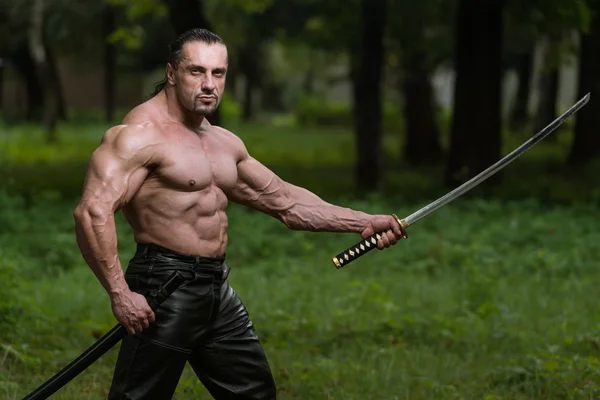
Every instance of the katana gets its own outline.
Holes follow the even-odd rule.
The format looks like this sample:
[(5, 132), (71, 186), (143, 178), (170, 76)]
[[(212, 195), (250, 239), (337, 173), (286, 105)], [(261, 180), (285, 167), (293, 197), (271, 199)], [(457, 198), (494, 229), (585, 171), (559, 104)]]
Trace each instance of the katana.
[[(38, 388), (26, 396), (23, 400), (39, 400), (46, 399), (69, 382), (119, 342), (127, 333), (126, 329), (120, 324), (118, 324), (107, 333), (78, 357)], [(155, 311), (159, 308), (160, 304), (176, 290), (186, 279), (184, 275), (179, 271), (175, 271), (167, 280), (163, 285), (150, 291), (146, 298), (150, 307)]]
[[(544, 128), (507, 155), (477, 175), (453, 190), (403, 219), (399, 219), (395, 214), (392, 214), (396, 219), (400, 225), (403, 234), (403, 238), (407, 240), (406, 228), (429, 215), (435, 211), (459, 197), (505, 167), (514, 160), (551, 133), (586, 104), (589, 101), (590, 93), (588, 93), (561, 115)], [(377, 247), (377, 242), (382, 236), (382, 232), (377, 232), (350, 247), (333, 258), (333, 262), (338, 269), (344, 266)]]

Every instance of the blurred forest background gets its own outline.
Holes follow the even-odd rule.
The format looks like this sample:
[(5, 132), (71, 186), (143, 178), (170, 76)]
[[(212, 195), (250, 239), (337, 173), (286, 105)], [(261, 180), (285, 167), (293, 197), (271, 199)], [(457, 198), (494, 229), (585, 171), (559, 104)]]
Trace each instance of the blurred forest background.
[[(310, 189), (328, 201), (366, 211), (407, 215), (478, 173), (539, 131), (584, 95), (591, 92), (590, 102), (553, 134), (494, 177), (410, 230), (409, 239), (388, 250), (368, 254), (341, 270), (335, 270), (330, 258), (358, 240), (355, 236), (291, 232), (263, 215), (230, 205), (231, 281), (248, 307), (267, 351), (283, 399), (468, 399), (597, 398), (600, 394), (600, 316), (595, 295), (598, 285), (600, 165), (600, 0), (327, 0), (0, 0), (0, 289), (0, 398), (22, 398), (86, 349), (115, 323), (107, 296), (84, 263), (74, 240), (72, 213), (79, 196), (88, 158), (105, 131), (150, 95), (164, 74), (168, 43), (188, 28), (201, 27), (214, 31), (227, 42), (230, 58), (226, 94), (212, 121), (238, 134), (255, 156), (286, 180)], [(116, 347), (62, 390), (56, 398), (102, 398), (106, 393), (116, 355)], [(176, 398), (211, 398), (187, 368), (177, 391)], [(120, 255), (125, 266), (134, 246), (123, 217), (117, 214)]]

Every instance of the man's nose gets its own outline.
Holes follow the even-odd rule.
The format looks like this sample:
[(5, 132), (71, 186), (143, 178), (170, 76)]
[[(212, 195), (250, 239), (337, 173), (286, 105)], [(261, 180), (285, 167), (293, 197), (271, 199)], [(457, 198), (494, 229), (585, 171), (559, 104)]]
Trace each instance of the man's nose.
[(207, 74), (206, 73), (205, 78), (202, 84), (202, 89), (204, 90), (211, 91), (215, 89), (215, 83), (214, 79), (211, 74)]

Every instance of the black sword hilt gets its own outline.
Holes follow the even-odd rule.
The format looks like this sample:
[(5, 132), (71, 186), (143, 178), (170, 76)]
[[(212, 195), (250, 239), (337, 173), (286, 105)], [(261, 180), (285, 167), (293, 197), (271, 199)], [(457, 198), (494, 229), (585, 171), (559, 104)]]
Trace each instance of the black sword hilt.
[[(127, 334), (127, 329), (120, 324), (118, 324), (83, 353), (33, 392), (26, 396), (23, 400), (39, 400), (46, 399), (65, 385), (93, 363), (115, 345)], [(166, 298), (170, 295), (186, 280), (185, 276), (179, 271), (175, 271), (164, 284), (159, 287), (154, 289), (145, 297), (149, 305), (155, 312)]]
[[(333, 261), (337, 269), (339, 269), (353, 261), (359, 257), (376, 248), (378, 240), (380, 240), (382, 236), (382, 232), (377, 232), (350, 247), (345, 251), (340, 253), (333, 258)], [(403, 240), (408, 238), (405, 228), (407, 224), (404, 220), (400, 220), (395, 214), (391, 214), (398, 222), (403, 235)]]
[(175, 271), (164, 284), (157, 288), (151, 290), (146, 299), (149, 305), (153, 311), (157, 311), (160, 305), (186, 280), (185, 276), (179, 271)]

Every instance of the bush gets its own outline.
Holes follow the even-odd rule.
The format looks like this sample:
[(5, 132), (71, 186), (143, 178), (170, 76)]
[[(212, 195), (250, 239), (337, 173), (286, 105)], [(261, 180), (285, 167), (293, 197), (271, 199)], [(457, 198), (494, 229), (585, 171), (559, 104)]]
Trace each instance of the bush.
[[(14, 283), (10, 285), (3, 285), (3, 294), (0, 298), (0, 342), (7, 340), (7, 336), (13, 329), (15, 316), (22, 312), (19, 307), (15, 305), (15, 299), (18, 299)], [(14, 264), (10, 263), (8, 259), (0, 249), (0, 282), (18, 282), (18, 276)]]
[(299, 97), (295, 112), (297, 122), (303, 126), (335, 126), (350, 127), (352, 123), (352, 117), (350, 105), (340, 102), (327, 101), (321, 97), (306, 95), (306, 94)]
[[(313, 96), (304, 94), (300, 97), (295, 110), (296, 121), (302, 126), (310, 127), (321, 126), (329, 126), (353, 128), (353, 120), (352, 99), (347, 102), (331, 101), (319, 96)], [(403, 128), (404, 123), (402, 113), (401, 105), (393, 101), (389, 100), (384, 102), (383, 107), (383, 120), (382, 122), (384, 131), (390, 131), (396, 133)]]
[(240, 120), (241, 116), (241, 108), (240, 104), (236, 101), (231, 93), (226, 93), (224, 97), (223, 97), (219, 106), (220, 111), (222, 120), (228, 122), (236, 122)]

